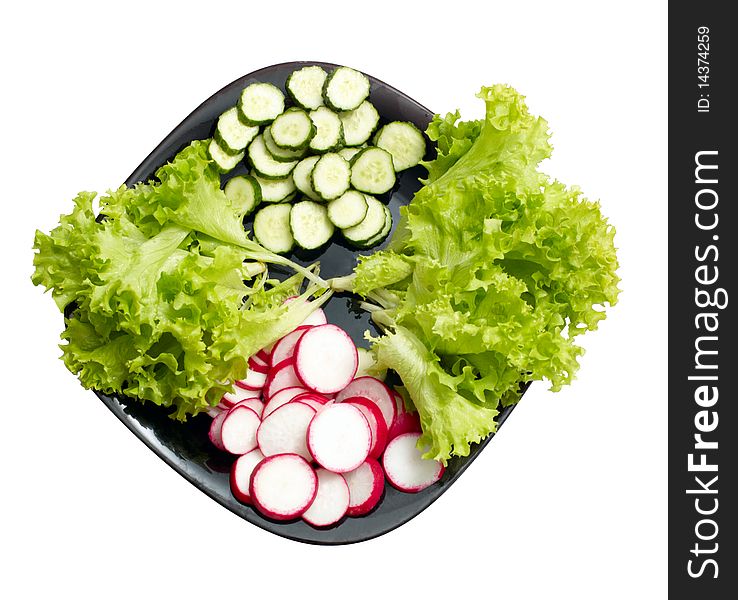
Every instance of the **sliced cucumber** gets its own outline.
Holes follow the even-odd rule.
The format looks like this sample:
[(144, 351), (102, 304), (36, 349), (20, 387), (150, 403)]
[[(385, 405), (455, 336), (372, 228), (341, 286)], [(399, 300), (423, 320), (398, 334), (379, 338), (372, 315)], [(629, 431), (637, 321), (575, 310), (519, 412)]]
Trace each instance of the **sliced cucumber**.
[(292, 176), (282, 179), (264, 179), (252, 171), (251, 176), (256, 180), (260, 187), (261, 191), (262, 201), (266, 203), (277, 203), (286, 202), (292, 199), (296, 194), (296, 188)]
[(339, 113), (343, 128), (345, 145), (350, 146), (358, 146), (364, 143), (369, 139), (379, 123), (379, 115), (376, 109), (369, 101), (364, 100), (356, 109)]
[(391, 154), (385, 150), (375, 147), (367, 147), (354, 156), (351, 161), (351, 185), (357, 190), (371, 194), (381, 194), (391, 190), (395, 183), (396, 177)]
[(383, 242), (391, 231), (393, 221), (391, 213), (389, 209), (386, 205), (383, 205), (385, 213), (385, 222), (381, 231), (375, 236), (363, 243), (358, 245), (360, 248), (365, 249), (371, 248)]
[(312, 170), (311, 175), (311, 181), (312, 187), (320, 198), (324, 200), (331, 200), (339, 197), (349, 189), (351, 177), (351, 169), (349, 163), (342, 157), (336, 153), (328, 153), (321, 156)]
[(245, 88), (242, 92), (238, 103), (239, 117), (245, 124), (250, 126), (268, 124), (284, 111), (285, 103), (285, 97), (280, 89), (270, 83), (253, 83)]
[(363, 220), (357, 225), (342, 230), (343, 236), (354, 245), (361, 246), (380, 234), (386, 225), (386, 218), (385, 205), (375, 198), (371, 196), (365, 196), (367, 204), (367, 211)]
[(291, 73), (287, 79), (285, 87), (289, 96), (291, 97), (295, 104), (306, 110), (313, 110), (323, 105), (322, 91), (324, 86), (327, 75), (325, 71), (316, 65), (301, 68)]
[(339, 197), (331, 201), (328, 205), (328, 217), (335, 226), (344, 229), (357, 225), (363, 220), (366, 215), (368, 206), (364, 194), (355, 190), (349, 190)]
[(425, 154), (426, 146), (424, 136), (413, 123), (396, 121), (388, 124), (381, 128), (374, 139), (374, 145), (387, 151), (391, 154), (395, 171), (399, 172), (419, 164)]
[(363, 148), (360, 147), (349, 147), (340, 149), (337, 153), (345, 159), (350, 162), (353, 157)]
[(268, 152), (262, 135), (260, 134), (249, 144), (248, 153), (249, 161), (254, 169), (262, 178), (269, 179), (282, 179), (288, 176), (299, 161), (295, 160), (287, 162), (275, 160)]
[(242, 218), (250, 214), (261, 201), (261, 188), (258, 182), (252, 176), (238, 176), (230, 179), (226, 184), (224, 188), (224, 193), (231, 205), (234, 211)]
[(253, 227), (254, 235), (259, 243), (266, 249), (276, 253), (287, 253), (293, 248), (294, 242), (290, 227), (290, 215), (292, 206), (288, 204), (278, 204), (264, 207), (257, 212), (254, 221)]
[(293, 150), (285, 150), (279, 147), (274, 143), (271, 132), (272, 125), (264, 127), (263, 134), (263, 138), (265, 147), (269, 155), (275, 160), (279, 162), (289, 162), (301, 159), (305, 154), (306, 150), (301, 150), (297, 151)]
[(327, 106), (336, 111), (348, 111), (356, 108), (369, 96), (370, 88), (369, 79), (362, 73), (348, 67), (338, 67), (327, 77), (323, 90), (323, 97)]
[(222, 173), (227, 173), (237, 166), (240, 161), (244, 158), (244, 151), (234, 155), (230, 154), (223, 150), (215, 139), (212, 139), (208, 146), (208, 151), (211, 158), (214, 162), (218, 170)]
[(285, 111), (274, 120), (270, 126), (272, 137), (276, 145), (286, 150), (300, 150), (307, 147), (314, 134), (316, 129), (309, 115), (302, 109), (293, 107)]
[(329, 220), (326, 206), (307, 200), (296, 203), (292, 208), (290, 215), (290, 225), (292, 236), (299, 247), (308, 250), (316, 249), (328, 242), (334, 233), (334, 224)]
[(238, 110), (236, 106), (222, 113), (218, 119), (214, 135), (220, 146), (226, 152), (234, 155), (242, 152), (259, 132), (258, 126), (248, 126), (242, 123), (238, 115)]
[(336, 113), (325, 107), (321, 107), (310, 112), (310, 117), (316, 127), (316, 131), (308, 147), (315, 152), (321, 153), (338, 150), (343, 146), (343, 126), (340, 118)]
[(320, 196), (316, 193), (312, 186), (311, 177), (312, 171), (320, 156), (309, 156), (300, 161), (293, 170), (292, 175), (297, 189), (310, 199), (315, 200), (321, 200)]

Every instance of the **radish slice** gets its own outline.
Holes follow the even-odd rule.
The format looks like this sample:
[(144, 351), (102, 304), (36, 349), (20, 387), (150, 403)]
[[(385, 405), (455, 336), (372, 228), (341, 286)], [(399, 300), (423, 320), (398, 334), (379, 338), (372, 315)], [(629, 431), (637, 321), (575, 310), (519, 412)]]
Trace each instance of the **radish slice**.
[(318, 487), (316, 495), (309, 508), (303, 513), (302, 518), (311, 525), (318, 527), (326, 527), (334, 524), (341, 520), (348, 510), (350, 497), (349, 488), (342, 475), (320, 468), (315, 471), (318, 479)]
[(355, 517), (367, 514), (374, 509), (381, 499), (384, 488), (385, 477), (381, 466), (374, 458), (369, 458), (360, 466), (354, 470), (343, 474), (350, 491), (350, 503), (346, 515)]
[(326, 469), (338, 473), (350, 471), (358, 467), (367, 457), (371, 448), (372, 438), (371, 430), (367, 420), (357, 407), (349, 404), (329, 404), (324, 406), (320, 412), (316, 413), (309, 426), (307, 433), (307, 443), (309, 451), (318, 463)]
[(384, 453), (383, 464), (388, 481), (392, 486), (401, 491), (408, 492), (418, 492), (426, 488), (439, 480), (443, 474), (444, 468), (440, 462), (421, 458), (422, 452), (416, 446), (421, 433), (405, 433), (391, 440)]
[(311, 462), (312, 456), (308, 449), (306, 440), (308, 427), (316, 413), (315, 409), (305, 404), (297, 402), (291, 402), (278, 408), (265, 418), (259, 427), (256, 436), (260, 450), (267, 457), (284, 453), (296, 454)]
[(268, 375), (264, 372), (260, 372), (252, 369), (249, 369), (246, 377), (241, 380), (236, 380), (235, 384), (239, 387), (248, 390), (257, 391), (261, 390), (264, 386)]
[(302, 399), (308, 398), (317, 402), (321, 404), (327, 404), (330, 400), (329, 398), (321, 394), (314, 392), (310, 391), (306, 391), (295, 397), (294, 401), (304, 400)]
[(252, 473), (255, 468), (265, 457), (258, 448), (239, 457), (233, 464), (230, 473), (230, 486), (233, 494), (236, 499), (243, 503), (250, 504), (251, 500), (249, 486)]
[(227, 415), (227, 412), (222, 412), (215, 417), (214, 417), (212, 422), (211, 422), (208, 435), (211, 442), (220, 450), (225, 450), (222, 440), (221, 433), (222, 425)]
[(271, 365), (271, 360), (270, 358), (272, 349), (274, 344), (269, 346), (258, 351), (255, 356), (261, 360), (269, 366)]
[(251, 398), (242, 401), (236, 404), (233, 408), (240, 406), (244, 406), (253, 410), (261, 420), (263, 414), (264, 406), (263, 402), (257, 398)]
[(280, 339), (275, 345), (271, 355), (273, 363), (276, 365), (283, 361), (293, 357), (296, 344), (302, 336), (311, 327), (307, 326), (300, 326)]
[(400, 394), (393, 390), (392, 391), (396, 407), (396, 415), (391, 427), (388, 432), (388, 441), (404, 433), (421, 433), (422, 431), (418, 412), (412, 413), (407, 411), (404, 406), (404, 402)]
[(372, 431), (372, 445), (369, 453), (369, 457), (374, 458), (379, 458), (384, 450), (387, 442), (387, 428), (382, 414), (377, 405), (370, 400), (362, 397), (354, 397), (344, 400), (344, 403), (356, 406), (361, 410), (368, 422)]
[(297, 396), (307, 392), (306, 388), (299, 386), (295, 386), (286, 388), (275, 393), (273, 397), (266, 403), (262, 415), (262, 419), (264, 419), (275, 410), (281, 406), (290, 402)]
[(295, 371), (293, 359), (288, 359), (278, 364), (272, 368), (268, 377), (262, 393), (267, 401), (278, 391), (285, 388), (304, 385), (299, 380)]
[(237, 406), (230, 410), (225, 418), (221, 427), (221, 438), (225, 450), (233, 454), (241, 455), (251, 451), (257, 447), (256, 433), (260, 425), (260, 420), (258, 415), (251, 409), (245, 406)]
[(222, 401), (227, 407), (230, 402), (230, 406), (232, 406), (243, 400), (250, 398), (258, 398), (261, 393), (257, 390), (250, 390), (240, 386), (234, 385), (233, 391), (224, 394)]
[(264, 360), (257, 355), (255, 355), (249, 358), (248, 363), (249, 369), (263, 373), (268, 373), (269, 369), (269, 363)]
[(331, 324), (313, 327), (305, 332), (299, 340), (295, 350), (295, 368), (298, 377), (307, 388), (322, 393), (335, 393), (346, 387), (352, 380), (356, 372), (358, 361), (356, 348), (352, 340), (344, 330)]
[(385, 420), (388, 430), (390, 429), (395, 418), (396, 409), (394, 399), (392, 393), (384, 383), (373, 377), (367, 376), (363, 376), (355, 379), (336, 395), (336, 401), (340, 402), (348, 398), (358, 396), (366, 398), (377, 404)]
[(297, 402), (308, 405), (312, 408), (317, 412), (323, 408), (323, 403), (317, 401), (311, 397), (304, 397), (302, 398), (293, 400), (292, 402)]
[(316, 496), (318, 484), (317, 476), (312, 468), (303, 457), (293, 454), (281, 454), (265, 458), (257, 465), (252, 474), (249, 489), (249, 495), (256, 508), (265, 516), (278, 520), (287, 520), (300, 517), (311, 504)]

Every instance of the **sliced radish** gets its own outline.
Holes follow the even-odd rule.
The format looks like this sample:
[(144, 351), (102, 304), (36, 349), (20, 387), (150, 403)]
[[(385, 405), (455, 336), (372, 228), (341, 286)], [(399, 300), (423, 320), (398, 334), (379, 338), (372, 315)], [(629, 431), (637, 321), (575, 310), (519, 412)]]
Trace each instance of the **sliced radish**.
[(368, 422), (372, 431), (372, 445), (369, 453), (369, 457), (374, 458), (379, 458), (384, 450), (387, 442), (387, 428), (382, 414), (377, 405), (369, 399), (361, 397), (351, 397), (342, 402), (354, 405), (361, 410)]
[(251, 409), (245, 406), (237, 406), (230, 410), (223, 421), (221, 428), (221, 439), (225, 450), (233, 454), (241, 455), (251, 451), (257, 447), (256, 433), (260, 425), (260, 420), (258, 415)]
[(392, 393), (384, 383), (373, 377), (369, 376), (363, 376), (355, 379), (336, 395), (336, 401), (340, 402), (348, 398), (358, 396), (366, 398), (377, 404), (385, 420), (388, 430), (390, 429), (395, 418), (396, 409), (394, 399)]
[(263, 402), (257, 398), (252, 398), (241, 401), (233, 407), (244, 406), (253, 410), (259, 417), (261, 419), (263, 414), (264, 406)]
[(252, 398), (258, 398), (261, 393), (257, 390), (250, 390), (235, 384), (232, 392), (228, 392), (223, 396), (222, 401), (226, 406), (232, 406), (245, 399)]
[(230, 486), (233, 494), (236, 499), (243, 503), (250, 504), (251, 502), (249, 486), (252, 473), (255, 468), (265, 457), (258, 448), (239, 457), (233, 464), (230, 473)]
[(292, 402), (297, 402), (308, 405), (312, 408), (317, 412), (323, 408), (324, 404), (318, 401), (311, 397), (304, 397), (302, 398), (293, 400)]
[(316, 495), (309, 508), (303, 513), (302, 518), (311, 525), (318, 527), (326, 527), (334, 524), (341, 520), (348, 510), (350, 497), (349, 487), (341, 474), (334, 473), (325, 469), (320, 468), (315, 471), (318, 479), (318, 487)]
[(221, 433), (222, 425), (227, 415), (227, 412), (222, 412), (215, 417), (214, 417), (212, 422), (211, 422), (208, 435), (211, 442), (220, 450), (225, 450), (222, 440)]
[(264, 372), (260, 372), (253, 369), (249, 369), (247, 376), (243, 379), (235, 381), (236, 386), (247, 390), (260, 391), (264, 386), (268, 375)]
[(268, 377), (262, 392), (266, 401), (270, 400), (273, 395), (278, 391), (285, 388), (304, 385), (299, 380), (295, 371), (293, 359), (287, 359), (273, 367)]
[(316, 413), (308, 428), (307, 435), (307, 443), (309, 451), (318, 463), (328, 470), (339, 473), (350, 471), (358, 467), (367, 457), (371, 448), (372, 436), (368, 421), (357, 407), (349, 404), (329, 404), (324, 406), (320, 412)]
[(269, 369), (269, 363), (264, 360), (257, 355), (255, 355), (249, 358), (248, 363), (249, 369), (263, 373), (268, 373)]
[(395, 401), (396, 409), (396, 415), (391, 427), (388, 432), (388, 441), (404, 433), (421, 433), (422, 431), (418, 412), (412, 413), (407, 411), (404, 406), (404, 402), (400, 394), (392, 390), (393, 397)]
[(274, 344), (271, 345), (258, 351), (255, 356), (261, 360), (269, 366), (271, 365), (271, 360), (270, 358), (272, 349)]
[(260, 449), (265, 456), (270, 456), (288, 453), (297, 454), (310, 461), (312, 457), (307, 446), (307, 433), (308, 427), (316, 413), (315, 409), (303, 403), (292, 402), (279, 407), (265, 418), (259, 427), (256, 437)]
[(327, 324), (313, 327), (304, 333), (298, 342), (295, 351), (295, 368), (298, 377), (307, 388), (322, 393), (335, 393), (346, 387), (352, 380), (356, 372), (358, 361), (356, 348), (352, 340), (344, 330), (332, 324)]
[(389, 442), (384, 454), (383, 463), (387, 478), (391, 485), (401, 491), (408, 492), (417, 492), (426, 488), (439, 480), (443, 474), (444, 468), (440, 462), (421, 458), (422, 452), (416, 446), (421, 433), (406, 433), (400, 435)]
[(380, 464), (374, 458), (369, 458), (360, 466), (354, 470), (343, 474), (350, 491), (350, 503), (346, 515), (355, 517), (367, 514), (377, 506), (383, 494), (385, 478), (384, 472)]
[(265, 405), (262, 415), (262, 420), (279, 407), (292, 401), (297, 396), (307, 392), (307, 391), (303, 386), (293, 386), (277, 391)]
[(273, 363), (276, 365), (283, 361), (293, 357), (296, 344), (302, 336), (311, 326), (299, 326), (293, 331), (281, 338), (275, 345), (272, 351), (271, 355)]
[(316, 496), (318, 483), (317, 475), (305, 459), (295, 454), (282, 454), (264, 458), (257, 466), (252, 473), (249, 489), (249, 495), (256, 508), (265, 516), (278, 520), (288, 520), (301, 516), (311, 504)]
[(327, 404), (330, 400), (329, 398), (323, 395), (316, 392), (310, 391), (305, 391), (293, 399), (296, 401), (302, 400), (308, 398), (317, 402), (321, 404)]

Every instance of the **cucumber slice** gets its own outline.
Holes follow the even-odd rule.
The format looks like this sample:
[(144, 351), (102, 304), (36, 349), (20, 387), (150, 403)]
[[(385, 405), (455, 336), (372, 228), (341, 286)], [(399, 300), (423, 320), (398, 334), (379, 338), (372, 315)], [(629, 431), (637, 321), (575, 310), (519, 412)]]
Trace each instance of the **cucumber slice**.
[(253, 83), (245, 88), (242, 92), (238, 104), (239, 116), (244, 123), (251, 126), (267, 124), (273, 120), (284, 111), (285, 103), (284, 95), (280, 89), (270, 83)]
[(313, 250), (327, 243), (333, 235), (334, 225), (328, 218), (328, 212), (324, 205), (307, 200), (296, 203), (292, 208), (290, 215), (290, 225), (292, 236), (299, 247), (308, 250)]
[(340, 149), (337, 153), (345, 159), (350, 162), (353, 157), (363, 148), (361, 147), (349, 147)]
[(234, 211), (242, 218), (250, 214), (261, 201), (261, 188), (258, 182), (252, 176), (238, 176), (230, 179), (226, 184), (224, 188), (224, 193), (231, 205)]
[(221, 148), (228, 153), (234, 155), (242, 152), (259, 132), (258, 126), (248, 126), (243, 124), (239, 118), (237, 106), (232, 108), (222, 113), (218, 119), (214, 136)]
[(240, 161), (244, 158), (244, 153), (243, 151), (235, 155), (230, 154), (223, 150), (215, 139), (212, 139), (208, 146), (208, 150), (210, 157), (214, 162), (218, 170), (222, 173), (227, 173), (237, 166)]
[(252, 171), (251, 176), (256, 180), (260, 187), (261, 191), (262, 201), (266, 203), (277, 203), (286, 202), (292, 199), (296, 194), (296, 188), (292, 176), (282, 179), (264, 179)]
[(297, 151), (293, 150), (285, 150), (277, 146), (274, 142), (271, 133), (271, 125), (265, 127), (263, 131), (263, 138), (266, 149), (269, 155), (275, 160), (279, 162), (289, 162), (298, 160), (304, 156), (306, 150), (301, 150)]
[(385, 222), (381, 231), (375, 236), (358, 246), (363, 249), (368, 249), (378, 245), (384, 241), (391, 231), (393, 221), (391, 213), (389, 209), (386, 205), (382, 205), (385, 211)]
[(292, 206), (288, 204), (277, 204), (264, 207), (257, 212), (254, 220), (253, 229), (255, 238), (263, 247), (272, 252), (283, 254), (288, 252), (294, 247), (294, 241), (290, 227), (290, 215)]
[(309, 156), (300, 161), (293, 170), (292, 175), (297, 189), (310, 199), (315, 200), (321, 200), (320, 196), (316, 193), (312, 186), (311, 176), (312, 171), (320, 156)]
[(316, 65), (304, 67), (291, 73), (287, 79), (285, 86), (287, 93), (291, 97), (295, 104), (306, 110), (313, 110), (323, 105), (322, 91), (327, 77), (326, 72), (320, 67)]
[(369, 79), (362, 73), (347, 67), (338, 67), (327, 77), (323, 90), (323, 97), (327, 106), (336, 111), (345, 111), (354, 110), (369, 96), (370, 88)]
[(387, 151), (391, 154), (395, 171), (399, 172), (419, 164), (426, 152), (426, 143), (423, 135), (413, 123), (396, 121), (388, 124), (381, 128), (374, 139), (374, 145)]
[(320, 198), (324, 200), (331, 200), (337, 198), (343, 194), (349, 189), (351, 176), (351, 169), (349, 164), (346, 160), (336, 153), (328, 153), (321, 156), (315, 165), (311, 173), (311, 181), (312, 187)]
[(351, 163), (351, 185), (357, 190), (371, 194), (381, 194), (391, 190), (395, 183), (396, 177), (391, 154), (385, 150), (375, 147), (367, 147), (353, 157)]
[(287, 150), (301, 150), (307, 147), (315, 132), (316, 128), (308, 114), (302, 109), (293, 107), (285, 111), (274, 120), (270, 126), (271, 134), (275, 144), (281, 148)]
[(331, 201), (328, 205), (328, 217), (335, 226), (342, 229), (352, 227), (359, 224), (366, 216), (368, 205), (363, 193), (353, 190), (349, 190), (339, 197)]
[(379, 123), (379, 115), (376, 109), (369, 101), (364, 100), (356, 109), (339, 113), (339, 117), (342, 121), (344, 136), (344, 141), (347, 146), (358, 146), (364, 143), (369, 139)]
[(336, 113), (325, 107), (321, 107), (312, 111), (308, 114), (316, 127), (316, 131), (308, 147), (315, 152), (321, 153), (338, 150), (343, 146), (343, 126), (340, 118)]
[(287, 162), (276, 161), (268, 152), (262, 135), (260, 134), (250, 144), (248, 150), (249, 161), (254, 169), (262, 178), (269, 179), (282, 179), (288, 176), (299, 161), (295, 160)]
[(379, 234), (386, 227), (386, 218), (385, 205), (372, 196), (365, 196), (367, 204), (367, 210), (366, 215), (362, 221), (357, 225), (342, 230), (343, 236), (354, 245), (361, 246)]

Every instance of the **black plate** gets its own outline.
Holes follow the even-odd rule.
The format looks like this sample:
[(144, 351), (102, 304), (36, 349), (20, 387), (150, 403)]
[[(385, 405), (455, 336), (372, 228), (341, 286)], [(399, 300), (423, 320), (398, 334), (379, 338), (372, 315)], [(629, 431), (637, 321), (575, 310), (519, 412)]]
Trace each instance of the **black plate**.
[[(487, 444), (492, 436), (473, 448), (469, 458), (451, 460), (441, 481), (417, 494), (402, 493), (387, 485), (379, 506), (371, 514), (357, 518), (346, 518), (332, 528), (316, 529), (302, 521), (280, 522), (265, 518), (253, 509), (236, 501), (229, 489), (229, 472), (233, 457), (214, 448), (208, 440), (209, 417), (201, 414), (183, 424), (167, 417), (168, 410), (149, 403), (144, 404), (125, 398), (110, 397), (96, 392), (109, 409), (143, 442), (178, 473), (216, 501), (251, 523), (281, 536), (303, 542), (321, 544), (346, 544), (367, 540), (389, 532), (419, 514), (448, 489)], [(151, 178), (157, 169), (193, 140), (212, 136), (215, 119), (225, 110), (236, 104), (241, 90), (254, 81), (269, 81), (283, 89), (286, 78), (294, 69), (311, 64), (318, 64), (329, 70), (337, 65), (315, 62), (293, 62), (270, 66), (247, 75), (223, 88), (198, 107), (160, 143), (125, 182), (128, 186)], [(424, 131), (434, 113), (401, 92), (370, 76), (372, 85), (371, 100), (378, 110), (384, 122), (396, 120), (411, 121)], [(367, 346), (362, 336), (366, 329), (374, 330), (366, 314), (357, 309), (354, 298), (338, 294), (324, 307), (329, 320), (345, 329), (359, 345)], [(305, 264), (320, 258), (322, 277), (350, 274), (356, 261), (357, 251), (333, 242), (325, 251), (308, 255), (292, 255), (292, 259)], [(389, 202), (395, 221), (399, 217), (398, 208), (408, 203), (420, 186), (418, 179), (425, 174), (421, 166), (403, 172)], [(500, 426), (511, 411), (512, 407), (502, 410), (498, 418)], [(241, 164), (230, 175), (245, 174), (245, 167)]]

